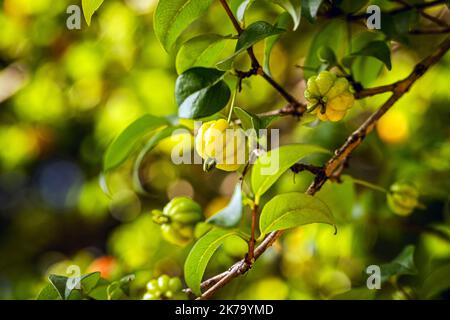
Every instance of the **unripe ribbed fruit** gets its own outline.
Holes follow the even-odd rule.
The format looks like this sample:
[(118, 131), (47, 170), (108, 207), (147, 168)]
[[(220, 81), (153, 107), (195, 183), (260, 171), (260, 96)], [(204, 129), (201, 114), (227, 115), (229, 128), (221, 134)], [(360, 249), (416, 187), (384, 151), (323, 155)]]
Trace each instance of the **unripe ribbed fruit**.
[(349, 84), (346, 78), (338, 77), (335, 74), (328, 71), (322, 71), (319, 75), (309, 78), (305, 92), (305, 97), (308, 102), (308, 107), (310, 110), (317, 109), (317, 115), (320, 120), (325, 121), (338, 121), (342, 119), (348, 110), (353, 106), (354, 100), (354, 95), (349, 90)]
[(153, 210), (152, 213), (154, 222), (160, 224), (163, 237), (168, 241), (179, 246), (184, 246), (192, 240), (194, 236), (194, 228), (197, 223), (203, 220), (203, 215), (201, 207), (193, 200), (187, 197), (178, 197), (173, 199), (164, 207), (163, 211), (157, 210)]
[(406, 216), (412, 213), (412, 212), (419, 204), (418, 197), (419, 199), (419, 193), (417, 189), (412, 185), (407, 183), (399, 182), (392, 185), (387, 196), (387, 201), (388, 205), (393, 212), (401, 216)]

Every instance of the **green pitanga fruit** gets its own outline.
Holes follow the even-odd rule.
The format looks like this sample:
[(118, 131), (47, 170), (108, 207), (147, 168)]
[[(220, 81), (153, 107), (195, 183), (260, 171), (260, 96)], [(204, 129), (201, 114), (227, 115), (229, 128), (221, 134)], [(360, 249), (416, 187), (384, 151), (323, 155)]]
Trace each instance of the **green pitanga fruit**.
[(203, 214), (200, 205), (190, 198), (186, 197), (177, 197), (173, 199), (164, 207), (163, 211), (157, 210), (152, 210), (153, 221), (161, 226), (163, 237), (168, 241), (179, 246), (183, 246), (190, 242), (194, 237), (194, 228), (197, 223), (203, 220)]
[(410, 184), (402, 182), (399, 182), (392, 185), (387, 195), (387, 202), (390, 209), (395, 213), (401, 216), (406, 216), (412, 213), (413, 210), (420, 205), (418, 198), (419, 198), (419, 193), (416, 187)]

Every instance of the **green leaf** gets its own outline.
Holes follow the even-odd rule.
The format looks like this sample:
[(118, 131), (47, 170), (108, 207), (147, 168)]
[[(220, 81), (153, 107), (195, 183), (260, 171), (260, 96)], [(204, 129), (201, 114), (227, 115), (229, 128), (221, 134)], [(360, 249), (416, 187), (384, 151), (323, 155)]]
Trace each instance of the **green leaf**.
[[(271, 75), (270, 68), (270, 58), (272, 50), (275, 44), (277, 43), (281, 36), (281, 34), (276, 34), (278, 35), (271, 36), (265, 39), (264, 61), (263, 66), (264, 71), (268, 74)], [(287, 29), (291, 20), (288, 13), (284, 12), (277, 18), (277, 22), (275, 24), (276, 27), (283, 29)]]
[(259, 201), (259, 199), (279, 178), (286, 170), (306, 156), (315, 153), (329, 153), (329, 151), (319, 146), (304, 144), (293, 144), (289, 145), (286, 145), (268, 152), (259, 157), (255, 163), (252, 170), (251, 181), (252, 189), (255, 195), (255, 201)]
[(326, 24), (314, 37), (310, 46), (307, 56), (305, 60), (305, 67), (308, 67), (304, 71), (305, 78), (309, 78), (317, 73), (308, 69), (313, 68), (317, 70), (322, 64), (317, 54), (320, 48), (326, 46), (331, 47), (339, 58), (345, 51), (346, 37), (345, 37), (347, 32), (345, 23), (339, 19), (337, 20), (333, 20)]
[(150, 115), (147, 114), (134, 121), (111, 143), (106, 151), (104, 158), (103, 169), (105, 172), (115, 168), (124, 162), (129, 155), (134, 149), (138, 141), (146, 134), (160, 127), (169, 124), (166, 119)]
[[(378, 78), (379, 75), (383, 68), (383, 63), (375, 58), (368, 56), (354, 56), (350, 55), (343, 58), (342, 63), (349, 68), (351, 68), (351, 73), (356, 81), (361, 83), (365, 87), (371, 85), (374, 80)], [(355, 52), (356, 52), (367, 46), (371, 42), (376, 40), (380, 40), (384, 37), (381, 33), (369, 32), (363, 32), (353, 37), (351, 46)]]
[(228, 39), (222, 36), (215, 34), (205, 34), (193, 38), (184, 43), (181, 47), (176, 58), (176, 67), (178, 74), (180, 74), (193, 67), (214, 67), (218, 60), (222, 54)]
[(284, 9), (285, 9), (287, 13), (291, 16), (294, 25), (293, 27), (294, 32), (298, 27), (300, 25), (302, 8), (301, 1), (302, 0), (273, 0), (273, 1)]
[(228, 228), (232, 227), (238, 224), (241, 219), (242, 215), (242, 194), (241, 187), (240, 183), (237, 183), (232, 197), (228, 205), (217, 213), (207, 220), (208, 223), (221, 227)]
[(100, 279), (94, 288), (89, 292), (88, 296), (96, 300), (107, 300), (108, 298), (107, 293), (107, 289), (110, 284), (108, 281), (102, 278), (100, 278)]
[(254, 2), (256, 0), (238, 0), (236, 1), (232, 1), (232, 5), (230, 5), (231, 8), (239, 22), (243, 23), (245, 19), (245, 13)]
[(264, 21), (257, 21), (248, 26), (242, 33), (239, 37), (235, 50), (234, 54), (226, 59), (218, 63), (219, 66), (228, 66), (234, 59), (238, 55), (244, 51), (251, 47), (256, 43), (268, 37), (284, 32), (285, 30), (276, 27)]
[(349, 222), (352, 218), (352, 212), (356, 197), (355, 191), (354, 184), (351, 178), (346, 175), (342, 175), (341, 179), (341, 183), (333, 183), (329, 182), (325, 183), (319, 191), (314, 195), (319, 199), (328, 204), (329, 207), (333, 209), (333, 214), (335, 218), (339, 221), (345, 222)]
[(143, 187), (139, 176), (139, 172), (142, 162), (147, 154), (156, 147), (158, 143), (164, 139), (169, 137), (176, 133), (180, 134), (183, 133), (189, 133), (188, 128), (182, 125), (178, 125), (176, 126), (172, 126), (166, 127), (155, 133), (148, 141), (139, 153), (134, 163), (133, 168), (133, 179), (134, 187), (140, 191), (140, 192), (144, 193), (146, 192)]
[(391, 262), (387, 264), (380, 265), (381, 273), (381, 282), (385, 282), (390, 279), (390, 277), (394, 276), (407, 275), (413, 275), (417, 273), (416, 267), (414, 263), (414, 255), (415, 247), (412, 245), (408, 245), (410, 246), (405, 247), (403, 251)]
[(100, 7), (104, 1), (105, 0), (82, 0), (82, 7), (85, 19), (88, 25), (90, 25), (92, 16)]
[(280, 117), (275, 115), (271, 116), (262, 116), (260, 117), (243, 109), (239, 107), (234, 107), (234, 112), (238, 117), (241, 121), (241, 125), (244, 130), (252, 129), (256, 130), (256, 133), (259, 134), (258, 130), (267, 128), (273, 121)]
[(323, 0), (303, 0), (301, 1), (302, 11), (303, 13), (311, 23), (314, 21), (317, 15), (317, 13)]
[(154, 29), (158, 39), (166, 51), (170, 51), (178, 38), (185, 29), (194, 21), (207, 11), (213, 0), (204, 0), (200, 1), (190, 0), (160, 0), (154, 14)]
[(51, 284), (47, 284), (40, 292), (37, 298), (37, 300), (61, 300), (61, 297), (59, 293), (55, 287)]
[(214, 69), (200, 67), (196, 67), (186, 71), (179, 76), (176, 82), (176, 87), (175, 91), (177, 103), (179, 107), (179, 116), (183, 118), (191, 118), (196, 119), (209, 116), (214, 114), (221, 110), (227, 104), (231, 94), (230, 90), (226, 83), (222, 80), (225, 72)]
[(435, 268), (425, 279), (421, 288), (420, 292), (423, 299), (429, 299), (436, 298), (438, 294), (450, 288), (450, 264), (448, 264), (443, 266)]
[(94, 272), (81, 276), (80, 281), (81, 286), (83, 293), (88, 293), (95, 288), (101, 277), (101, 273), (99, 272)]
[(68, 278), (68, 277), (58, 275), (51, 274), (48, 278), (50, 282), (57, 291), (61, 299), (64, 300), (66, 299), (66, 285)]
[(351, 54), (353, 55), (351, 56), (368, 56), (373, 57), (377, 59), (385, 64), (388, 70), (391, 70), (392, 67), (391, 62), (390, 51), (389, 47), (385, 41), (377, 41), (379, 40), (370, 42), (363, 48), (359, 51)]
[(215, 251), (222, 245), (225, 239), (233, 235), (237, 235), (235, 231), (214, 228), (197, 241), (192, 248), (185, 262), (184, 271), (186, 284), (192, 289), (195, 294), (200, 295), (201, 291), (200, 286), (203, 275), (210, 260)]
[(271, 199), (264, 207), (261, 213), (260, 220), (260, 230), (262, 235), (274, 231), (286, 229), (313, 223), (324, 223), (334, 225), (335, 223), (331, 212), (327, 205), (322, 201), (310, 195), (298, 192), (292, 192), (290, 193), (280, 194)]
[(130, 283), (135, 279), (135, 275), (131, 274), (124, 277), (117, 281), (112, 282), (107, 288), (107, 299), (110, 300), (117, 300), (122, 299), (130, 295)]

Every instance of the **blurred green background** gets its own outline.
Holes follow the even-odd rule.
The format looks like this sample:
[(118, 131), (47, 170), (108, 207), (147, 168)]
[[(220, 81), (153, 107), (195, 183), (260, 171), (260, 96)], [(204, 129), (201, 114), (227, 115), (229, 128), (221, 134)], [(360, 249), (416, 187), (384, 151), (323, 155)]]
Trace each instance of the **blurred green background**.
[[(180, 248), (165, 241), (150, 216), (151, 209), (160, 208), (177, 195), (189, 195), (202, 205), (208, 217), (227, 204), (238, 176), (221, 172), (203, 173), (200, 165), (172, 165), (170, 158), (170, 142), (163, 143), (145, 159), (141, 175), (147, 193), (136, 192), (131, 180), (132, 160), (107, 176), (112, 193), (111, 199), (102, 192), (99, 181), (104, 151), (113, 138), (141, 114), (171, 115), (177, 112), (174, 96), (175, 58), (164, 51), (153, 34), (152, 16), (157, 0), (107, 0), (94, 17), (90, 28), (83, 22), (81, 30), (66, 29), (67, 6), (80, 3), (75, 0), (0, 0), (0, 299), (34, 299), (50, 273), (65, 274), (69, 266), (78, 265), (83, 273), (98, 270), (109, 280), (131, 273), (137, 274), (132, 286), (132, 298), (141, 299), (147, 281), (162, 274), (182, 277), (183, 263), (190, 247)], [(450, 181), (450, 89), (450, 58), (448, 54), (441, 63), (431, 69), (381, 121), (376, 130), (352, 157), (346, 174), (387, 188), (397, 180), (413, 181), (420, 191), (424, 209), (417, 209), (408, 217), (397, 216), (388, 209), (384, 194), (355, 184), (346, 178), (342, 184), (327, 184), (318, 195), (330, 205), (339, 223), (337, 236), (328, 226), (312, 225), (289, 232), (259, 260), (249, 274), (231, 284), (218, 294), (217, 298), (264, 299), (328, 299), (347, 291), (357, 297), (373, 294), (348, 289), (365, 287), (366, 266), (390, 262), (409, 244), (415, 245), (416, 275), (407, 275), (384, 284), (376, 297), (390, 299), (450, 297), (450, 221), (449, 201)], [(343, 122), (305, 126), (291, 118), (284, 118), (271, 125), (281, 130), (281, 143), (308, 142), (334, 149), (377, 107), (386, 99), (385, 95), (358, 101)], [(301, 68), (313, 37), (328, 22), (324, 19), (312, 25), (304, 19), (298, 31), (287, 33), (275, 47), (271, 64), (273, 76), (301, 100), (305, 84)], [(408, 45), (393, 44), (392, 71), (382, 70), (379, 77), (364, 78), (365, 85), (372, 86), (390, 83), (406, 76), (418, 61), (436, 47), (443, 37), (439, 36), (411, 36)], [(262, 79), (255, 77), (245, 83), (236, 103), (257, 113), (283, 107), (283, 101)], [(209, 32), (233, 34), (232, 26), (218, 3), (214, 3), (207, 15), (190, 28), (189, 35)], [(245, 245), (233, 239), (218, 252), (207, 270), (208, 276), (226, 269), (245, 253)], [(304, 191), (313, 177), (310, 173), (301, 173), (294, 178), (288, 171), (271, 190), (267, 197), (286, 191)], [(248, 12), (247, 21), (265, 20), (274, 22), (281, 9), (263, 1), (257, 1)], [(353, 36), (366, 31), (364, 27), (354, 26)], [(255, 47), (258, 57), (262, 56), (262, 42)], [(386, 7), (392, 6), (386, 1), (376, 1)], [(377, 63), (369, 60), (368, 67)]]

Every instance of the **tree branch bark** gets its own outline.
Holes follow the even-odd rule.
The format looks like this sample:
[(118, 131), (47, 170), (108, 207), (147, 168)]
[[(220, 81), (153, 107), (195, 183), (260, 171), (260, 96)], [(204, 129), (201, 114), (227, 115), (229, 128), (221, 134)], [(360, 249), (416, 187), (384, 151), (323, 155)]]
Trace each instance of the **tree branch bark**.
[[(315, 176), (314, 180), (306, 191), (306, 194), (313, 195), (320, 190), (326, 181), (332, 177), (337, 171), (341, 170), (349, 155), (361, 144), (364, 139), (373, 129), (378, 121), (411, 87), (430, 67), (438, 62), (450, 48), (450, 36), (442, 42), (435, 52), (417, 64), (409, 76), (404, 79), (393, 84), (391, 90), (393, 93), (389, 99), (360, 126), (357, 130), (352, 133), (341, 147), (336, 151), (334, 155), (326, 164), (323, 171), (318, 172)], [(221, 288), (235, 278), (245, 273), (251, 268), (252, 264), (247, 263), (244, 258), (233, 265), (229, 270), (202, 283), (202, 288), (207, 289), (198, 299), (207, 299), (211, 297)], [(266, 237), (256, 248), (254, 252), (254, 260), (258, 259), (285, 231), (281, 230), (270, 233)]]

